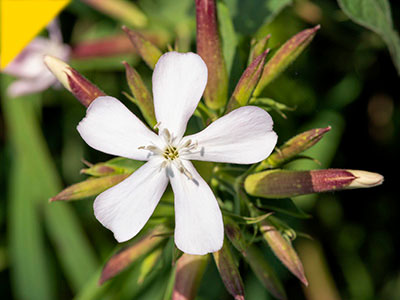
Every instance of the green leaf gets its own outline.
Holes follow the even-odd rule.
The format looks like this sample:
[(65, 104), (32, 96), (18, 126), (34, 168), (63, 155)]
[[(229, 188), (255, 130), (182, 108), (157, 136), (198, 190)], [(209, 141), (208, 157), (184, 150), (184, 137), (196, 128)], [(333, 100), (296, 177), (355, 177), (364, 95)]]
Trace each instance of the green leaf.
[(54, 277), (50, 275), (49, 262), (46, 257), (45, 250), (44, 239), (39, 217), (36, 211), (35, 206), (30, 189), (20, 187), (28, 187), (31, 185), (29, 176), (27, 176), (26, 164), (20, 162), (14, 165), (11, 172), (9, 197), (8, 218), (9, 253), (10, 263), (13, 267), (11, 270), (11, 278), (15, 295), (16, 298), (24, 300), (34, 299), (35, 300), (50, 300), (55, 298)]
[(228, 74), (230, 74), (236, 51), (237, 43), (238, 45), (238, 40), (233, 24), (231, 15), (229, 10), (225, 3), (221, 2), (217, 2), (218, 20), (219, 26), (219, 30), (222, 42), (222, 48), (223, 54), (225, 61)]
[(392, 57), (392, 59), (396, 67), (399, 74), (400, 74), (400, 38), (398, 32), (394, 30), (392, 21), (390, 5), (387, 0), (338, 0), (339, 5), (345, 14), (353, 21), (371, 30), (380, 35), (387, 45)]
[[(61, 203), (54, 205), (48, 205), (48, 199), (62, 188), (59, 179), (39, 127), (36, 110), (39, 97), (24, 97), (12, 99), (3, 94), (3, 107), (10, 140), (13, 150), (13, 163), (23, 169), (24, 182), (18, 182), (17, 188), (26, 191), (22, 197), (25, 203), (21, 203), (25, 208), (32, 204), (30, 219), (44, 217), (44, 223), (49, 234), (50, 240), (56, 249), (56, 253), (67, 279), (73, 290), (76, 290), (86, 282), (97, 268), (96, 258), (75, 215), (69, 206)], [(25, 291), (29, 299), (34, 299), (27, 282), (35, 282), (42, 272), (36, 271), (29, 275), (21, 274), (14, 278), (16, 284)], [(31, 224), (25, 224), (25, 215), (17, 215), (17, 221), (10, 217), (10, 222), (19, 222), (29, 230)], [(16, 252), (11, 254), (17, 262), (23, 269), (25, 258)], [(4, 92), (10, 81), (10, 77), (2, 76), (2, 85)], [(25, 236), (26, 239), (34, 239), (36, 244), (42, 238), (39, 233), (31, 236)], [(30, 250), (24, 243), (18, 240), (18, 248)], [(32, 262), (34, 270), (40, 260), (40, 256)], [(23, 239), (24, 232), (16, 233)], [(38, 300), (47, 298), (38, 296)], [(11, 198), (9, 203), (14, 203)], [(34, 241), (24, 241), (29, 243)]]
[(283, 8), (292, 3), (292, 0), (254, 0), (250, 1), (236, 0), (225, 0), (228, 6), (234, 17), (234, 21), (235, 27), (237, 31), (243, 34), (253, 34), (260, 26), (270, 22), (275, 18), (275, 16), (281, 12)]
[(296, 206), (292, 200), (287, 198), (288, 199), (273, 199), (261, 198), (257, 201), (261, 204), (256, 206), (258, 206), (258, 208), (267, 209), (280, 213), (303, 219), (304, 219), (312, 217)]

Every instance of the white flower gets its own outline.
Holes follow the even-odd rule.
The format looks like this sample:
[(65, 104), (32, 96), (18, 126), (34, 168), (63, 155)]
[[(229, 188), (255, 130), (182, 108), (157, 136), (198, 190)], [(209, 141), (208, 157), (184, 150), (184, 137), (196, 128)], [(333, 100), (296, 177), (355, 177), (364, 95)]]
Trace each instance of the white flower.
[(55, 77), (44, 64), (43, 59), (44, 55), (51, 55), (59, 58), (65, 61), (69, 59), (70, 53), (71, 51), (69, 46), (62, 43), (62, 36), (58, 25), (56, 21), (52, 21), (47, 28), (48, 29), (50, 38), (38, 37), (31, 41), (17, 57), (11, 62), (7, 66), (2, 72), (19, 78), (9, 86), (7, 91), (10, 96), (15, 97), (43, 91), (58, 83), (57, 79)]
[(150, 130), (117, 99), (107, 96), (96, 98), (88, 108), (86, 117), (80, 122), (77, 129), (88, 145), (103, 152), (132, 159), (147, 161), (143, 166), (122, 182), (99, 195), (94, 202), (94, 212), (96, 217), (104, 226), (112, 231), (119, 242), (123, 242), (132, 238), (141, 230), (152, 214), (167, 186), (170, 181), (175, 197), (175, 242), (178, 248), (186, 253), (201, 255), (219, 250), (222, 246), (224, 233), (222, 217), (217, 201), (211, 189), (198, 173), (190, 161), (195, 160), (241, 164), (252, 164), (265, 159), (273, 150), (278, 137), (272, 129), (273, 122), (269, 114), (260, 108), (252, 106), (242, 107), (218, 119), (202, 131), (194, 135), (183, 137), (189, 119), (195, 111), (207, 83), (207, 67), (198, 54), (170, 52), (160, 57), (153, 74), (153, 93), (156, 118), (159, 123), (159, 135)]

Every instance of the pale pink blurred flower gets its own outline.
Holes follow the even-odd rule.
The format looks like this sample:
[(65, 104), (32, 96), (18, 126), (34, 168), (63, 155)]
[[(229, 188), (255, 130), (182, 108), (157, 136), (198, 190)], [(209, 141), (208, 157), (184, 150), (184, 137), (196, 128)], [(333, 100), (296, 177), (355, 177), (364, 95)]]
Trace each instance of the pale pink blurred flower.
[(51, 86), (58, 85), (58, 82), (54, 75), (49, 71), (43, 61), (43, 57), (46, 55), (52, 55), (65, 61), (69, 59), (71, 50), (69, 46), (62, 43), (62, 35), (57, 21), (53, 20), (47, 28), (50, 38), (38, 37), (28, 44), (24, 49), (2, 72), (16, 77), (17, 78), (8, 88), (7, 92), (12, 97), (16, 97), (43, 91), (47, 89)]

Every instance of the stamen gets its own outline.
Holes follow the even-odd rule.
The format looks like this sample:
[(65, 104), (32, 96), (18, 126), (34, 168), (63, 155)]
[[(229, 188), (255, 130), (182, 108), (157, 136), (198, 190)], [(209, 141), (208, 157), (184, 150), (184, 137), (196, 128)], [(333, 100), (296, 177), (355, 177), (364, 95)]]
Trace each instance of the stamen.
[(183, 163), (179, 160), (175, 160), (174, 162), (176, 165), (179, 171), (185, 175), (189, 180), (192, 180), (193, 178), (192, 174), (184, 167)]
[(164, 128), (161, 133), (162, 136), (167, 144), (170, 144), (172, 140), (172, 137), (169, 131), (167, 130), (169, 129)]

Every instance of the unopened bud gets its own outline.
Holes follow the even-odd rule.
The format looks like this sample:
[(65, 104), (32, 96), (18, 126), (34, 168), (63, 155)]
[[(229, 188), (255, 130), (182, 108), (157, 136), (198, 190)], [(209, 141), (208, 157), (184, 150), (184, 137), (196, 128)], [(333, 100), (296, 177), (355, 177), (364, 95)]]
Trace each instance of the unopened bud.
[(218, 270), (222, 280), (228, 292), (233, 296), (235, 300), (244, 300), (244, 289), (243, 282), (233, 256), (229, 247), (227, 239), (225, 240), (222, 248), (218, 251), (213, 253), (214, 259)]
[(136, 31), (130, 29), (125, 26), (121, 27), (125, 31), (133, 45), (136, 49), (138, 53), (150, 68), (153, 69), (158, 61), (162, 54), (161, 50), (158, 49), (150, 40), (146, 39), (143, 35)]
[(249, 264), (255, 274), (260, 281), (264, 286), (272, 295), (278, 299), (287, 299), (286, 293), (280, 280), (276, 273), (270, 265), (264, 256), (260, 249), (253, 245), (249, 245), (244, 254), (245, 259)]
[(257, 97), (267, 85), (271, 82), (280, 74), (299, 56), (312, 40), (320, 27), (319, 25), (313, 28), (304, 30), (294, 36), (288, 40), (285, 44), (281, 46), (273, 56), (267, 63), (264, 68), (264, 70), (260, 80), (254, 92), (254, 96)]
[(271, 170), (249, 175), (245, 181), (245, 189), (248, 194), (255, 196), (267, 198), (284, 198), (307, 194), (334, 191), (347, 189), (373, 187), (379, 185), (383, 182), (383, 176), (379, 174), (363, 171), (336, 169), (326, 169), (324, 170), (298, 171), (282, 170)]
[(260, 230), (264, 238), (267, 242), (276, 256), (306, 287), (308, 283), (304, 273), (304, 269), (302, 263), (292, 245), (288, 240), (284, 238), (274, 225), (268, 220), (263, 220), (260, 224)]
[(238, 225), (229, 217), (225, 217), (224, 220), (225, 227), (225, 231), (227, 236), (234, 246), (242, 255), (249, 264), (255, 274), (260, 281), (269, 292), (275, 297), (279, 299), (286, 299), (286, 294), (280, 281), (277, 275), (271, 267), (263, 255), (258, 248), (251, 244), (249, 246), (246, 242), (242, 234)]
[(252, 62), (246, 69), (242, 75), (229, 101), (227, 109), (227, 113), (239, 107), (247, 105), (248, 102), (259, 80), (263, 70), (265, 62), (266, 57), (270, 49), (267, 49)]
[(126, 76), (129, 87), (132, 93), (135, 98), (135, 103), (139, 108), (142, 112), (143, 116), (150, 126), (153, 127), (157, 123), (154, 110), (153, 99), (151, 94), (148, 90), (141, 77), (127, 62), (123, 62), (126, 69)]
[(99, 284), (102, 284), (106, 281), (115, 276), (134, 262), (157, 247), (161, 242), (165, 240), (165, 236), (161, 235), (167, 230), (162, 226), (158, 226), (147, 233), (139, 239), (134, 241), (131, 245), (123, 249), (111, 257), (103, 268)]
[(82, 182), (72, 185), (68, 187), (55, 196), (50, 198), (50, 202), (57, 201), (65, 201), (78, 200), (94, 196), (99, 194), (122, 181), (127, 178), (131, 174), (121, 174), (119, 175), (115, 175), (107, 176), (96, 178), (91, 178)]
[(268, 35), (261, 39), (260, 40), (256, 40), (255, 38), (251, 40), (251, 47), (248, 60), (248, 65), (250, 65), (254, 60), (256, 58), (267, 50), (268, 44), (268, 42), (271, 36), (269, 33)]
[(45, 56), (44, 61), (49, 69), (66, 89), (72, 93), (85, 107), (89, 107), (90, 103), (100, 96), (105, 96), (105, 93), (103, 92), (96, 86), (88, 80), (82, 75), (63, 61), (55, 57), (51, 56)]
[(292, 138), (286, 142), (277, 150), (272, 153), (267, 159), (263, 161), (257, 169), (258, 170), (269, 168), (275, 168), (284, 164), (290, 161), (294, 158), (299, 154), (315, 145), (319, 141), (320, 141), (325, 134), (332, 129), (329, 125), (328, 127), (324, 128), (318, 128), (309, 130), (299, 134)]
[(190, 300), (195, 299), (199, 285), (204, 274), (208, 261), (209, 255), (192, 255), (184, 253), (177, 261), (176, 274), (174, 286), (172, 294), (172, 300)]
[(221, 42), (218, 29), (216, 2), (215, 0), (196, 0), (196, 37), (197, 53), (199, 54), (206, 64), (208, 69), (208, 80), (204, 95), (205, 104), (212, 109), (219, 109), (225, 106), (227, 100), (228, 86), (228, 76), (225, 61), (223, 56)]

